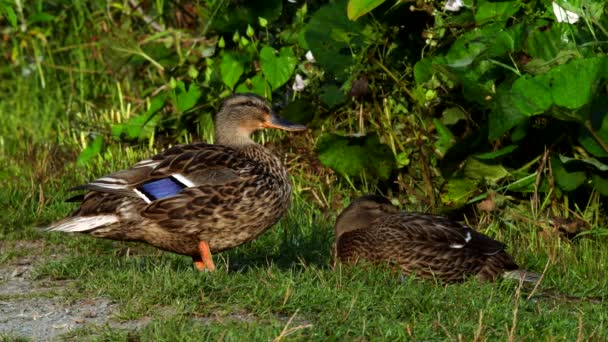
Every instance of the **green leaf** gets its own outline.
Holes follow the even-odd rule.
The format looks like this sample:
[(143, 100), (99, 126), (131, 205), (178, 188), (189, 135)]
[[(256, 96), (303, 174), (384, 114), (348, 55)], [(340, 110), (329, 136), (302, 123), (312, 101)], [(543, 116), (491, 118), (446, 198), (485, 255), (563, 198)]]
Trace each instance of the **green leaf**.
[(371, 44), (378, 41), (377, 33), (372, 27), (363, 25), (361, 20), (354, 22), (349, 20), (344, 9), (346, 5), (346, 0), (339, 0), (321, 7), (314, 13), (305, 28), (304, 35), (305, 42), (314, 55), (319, 65), (332, 74), (336, 81), (343, 82), (351, 76), (351, 69), (358, 62), (353, 57)]
[(516, 107), (513, 109), (526, 116), (531, 116), (544, 113), (553, 104), (551, 90), (550, 86), (537, 78), (533, 78), (526, 76), (519, 78), (513, 85), (509, 95), (512, 100), (510, 104)]
[(601, 171), (608, 171), (608, 165), (605, 164), (594, 158), (574, 158), (565, 156), (561, 154), (559, 156), (560, 161), (564, 164), (574, 163), (572, 164), (582, 163), (593, 166), (597, 169)]
[(52, 21), (56, 19), (56, 17), (50, 14), (44, 12), (40, 12), (32, 15), (28, 17), (28, 21), (30, 25), (31, 24), (39, 22), (43, 23)]
[(244, 67), (243, 65), (236, 55), (229, 53), (223, 54), (220, 70), (223, 83), (231, 90), (232, 90), (240, 78), (244, 71)]
[(272, 91), (269, 84), (264, 77), (260, 73), (252, 78), (247, 80), (239, 85), (236, 90), (237, 93), (247, 92), (251, 92), (259, 95), (266, 98), (271, 98)]
[(17, 18), (16, 14), (11, 6), (10, 6), (6, 3), (1, 3), (0, 5), (0, 9), (4, 12), (8, 21), (11, 25), (13, 28), (17, 28)]
[(608, 149), (604, 146), (608, 145), (608, 99), (603, 95), (599, 95), (592, 103), (589, 109), (589, 121), (586, 121), (584, 125), (581, 125), (578, 141), (586, 150), (596, 157), (603, 158), (608, 157)]
[(345, 102), (347, 98), (346, 94), (338, 87), (334, 84), (326, 84), (321, 87), (320, 92), (321, 92), (320, 96), (320, 100), (325, 104), (331, 108), (341, 104)]
[(462, 120), (466, 120), (466, 115), (464, 111), (458, 107), (452, 107), (445, 109), (442, 114), (441, 121), (444, 125), (453, 125), (457, 123)]
[(584, 171), (568, 171), (564, 165), (556, 155), (551, 158), (551, 164), (552, 170), (555, 180), (557, 184), (562, 190), (566, 191), (570, 191), (574, 190), (584, 183), (586, 179), (586, 175)]
[(518, 145), (509, 145), (495, 151), (491, 152), (483, 153), (474, 155), (475, 159), (489, 160), (504, 156), (509, 154), (513, 151), (518, 148)]
[(490, 113), (488, 120), (488, 139), (493, 140), (500, 138), (501, 136), (512, 128), (519, 125), (525, 121), (528, 118), (518, 110), (516, 108), (513, 102), (518, 100), (510, 96), (510, 92), (499, 92), (495, 110)]
[(443, 156), (452, 145), (454, 145), (455, 141), (454, 135), (452, 133), (446, 126), (444, 126), (440, 120), (434, 118), (433, 121), (438, 136), (438, 140), (434, 144), (436, 150)]
[(571, 25), (554, 23), (550, 25), (546, 20), (539, 20), (527, 30), (529, 31), (528, 36), (524, 44), (524, 51), (534, 58), (538, 58), (544, 61), (549, 61), (554, 59), (562, 51), (573, 50), (577, 49), (576, 44), (572, 42), (568, 33), (571, 29)]
[(192, 83), (186, 92), (182, 91), (178, 89), (176, 99), (176, 107), (180, 112), (184, 112), (190, 109), (195, 106), (198, 100), (202, 96), (202, 92), (196, 84)]
[(487, 164), (480, 161), (474, 158), (469, 158), (466, 163), (464, 169), (464, 173), (466, 177), (473, 179), (479, 180), (483, 179), (485, 181), (490, 184), (496, 184), (500, 180), (508, 176), (509, 172), (500, 164)]
[(417, 84), (421, 84), (430, 80), (434, 73), (433, 66), (433, 60), (427, 57), (419, 60), (414, 66), (414, 78)]
[(443, 187), (440, 196), (442, 203), (448, 206), (460, 207), (466, 204), (469, 199), (476, 193), (479, 187), (478, 186), (477, 181), (467, 178), (451, 178)]
[(264, 46), (260, 52), (260, 60), (262, 72), (271, 86), (272, 90), (276, 89), (286, 83), (292, 76), (297, 64), (297, 59), (291, 47), (283, 47), (280, 51), (279, 56), (277, 57), (273, 48), (269, 46)]
[(103, 146), (103, 136), (98, 135), (80, 154), (77, 160), (77, 165), (81, 166), (87, 164), (91, 159), (100, 154)]
[(485, 1), (481, 1), (481, 3), (477, 9), (475, 16), (475, 20), (478, 25), (481, 25), (491, 20), (498, 22), (504, 22), (511, 18), (519, 9), (521, 5), (520, 1), (500, 1), (495, 2)]
[(367, 176), (368, 180), (378, 179), (381, 180), (388, 180), (392, 171), (395, 167), (395, 162), (393, 154), (389, 147), (381, 143), (377, 135), (373, 134), (362, 137), (347, 137), (334, 134), (325, 134), (319, 140), (318, 146), (319, 158), (321, 163), (331, 168), (343, 176)]
[(166, 94), (162, 94), (155, 97), (151, 100), (149, 109), (144, 114), (133, 117), (123, 123), (112, 125), (111, 132), (112, 137), (118, 140), (122, 138), (130, 140), (145, 139), (151, 137), (154, 133), (155, 128), (157, 124), (158, 118), (156, 114), (165, 104)]
[(554, 104), (560, 106), (570, 109), (577, 109), (591, 102), (592, 99), (602, 79), (606, 79), (608, 75), (606, 73), (607, 70), (606, 65), (607, 57), (596, 57), (590, 58), (574, 60), (566, 64), (555, 67), (545, 75), (537, 76), (541, 80), (551, 89), (551, 93)]
[(604, 196), (608, 196), (608, 178), (606, 174), (604, 174), (604, 176), (597, 174), (593, 173), (591, 180), (594, 187), (600, 194)]
[(516, 177), (520, 176), (520, 178), (515, 181), (510, 183), (506, 186), (506, 190), (510, 191), (519, 192), (530, 192), (534, 191), (534, 186), (536, 179), (536, 173), (531, 174), (511, 175)]
[(368, 13), (386, 1), (384, 0), (349, 0), (347, 8), (347, 14), (349, 19), (353, 21), (357, 20), (360, 17)]

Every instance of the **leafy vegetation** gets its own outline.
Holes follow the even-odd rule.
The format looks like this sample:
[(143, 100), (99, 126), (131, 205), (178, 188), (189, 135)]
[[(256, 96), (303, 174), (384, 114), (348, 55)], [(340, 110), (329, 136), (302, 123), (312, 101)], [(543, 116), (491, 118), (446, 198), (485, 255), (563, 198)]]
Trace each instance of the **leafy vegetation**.
[[(402, 338), (418, 339), (573, 338), (603, 339), (606, 335), (606, 237), (608, 233), (605, 210), (608, 193), (608, 67), (606, 57), (608, 10), (602, 0), (537, 1), (401, 1), (353, 0), (292, 2), (207, 0), (198, 2), (160, 1), (147, 2), (19, 1), (0, 0), (0, 165), (1, 264), (9, 265), (26, 254), (40, 256), (37, 278), (74, 280), (61, 298), (69, 300), (91, 296), (107, 297), (121, 305), (116, 320), (152, 318), (140, 332), (128, 332), (105, 327), (84, 327), (65, 338), (134, 339), (222, 339), (290, 337), (307, 339)], [(251, 243), (216, 257), (221, 271), (211, 276), (192, 273), (189, 260), (139, 245), (44, 234), (34, 229), (66, 215), (75, 207), (62, 201), (70, 196), (67, 188), (129, 165), (171, 144), (213, 140), (213, 115), (224, 98), (234, 92), (253, 92), (269, 98), (283, 116), (311, 127), (307, 134), (291, 135), (266, 130), (255, 137), (284, 157), (294, 181), (294, 207), (277, 228)], [(506, 242), (521, 266), (540, 272), (548, 267), (540, 290), (519, 289), (517, 283), (483, 284), (473, 281), (447, 287), (429, 282), (403, 281), (386, 270), (329, 268), (333, 218), (354, 195), (380, 191), (407, 209), (439, 212), (466, 219), (491, 236)], [(43, 239), (44, 250), (22, 250), (10, 241)]]

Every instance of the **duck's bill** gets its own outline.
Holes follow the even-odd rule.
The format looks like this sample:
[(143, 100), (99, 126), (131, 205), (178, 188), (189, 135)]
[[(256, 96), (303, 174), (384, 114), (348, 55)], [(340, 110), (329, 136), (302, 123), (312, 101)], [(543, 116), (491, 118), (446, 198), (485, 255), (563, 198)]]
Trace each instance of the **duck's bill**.
[(288, 131), (302, 131), (308, 128), (304, 125), (293, 123), (287, 120), (275, 115), (271, 115), (269, 121), (267, 121), (262, 125), (267, 128), (273, 128), (280, 129)]

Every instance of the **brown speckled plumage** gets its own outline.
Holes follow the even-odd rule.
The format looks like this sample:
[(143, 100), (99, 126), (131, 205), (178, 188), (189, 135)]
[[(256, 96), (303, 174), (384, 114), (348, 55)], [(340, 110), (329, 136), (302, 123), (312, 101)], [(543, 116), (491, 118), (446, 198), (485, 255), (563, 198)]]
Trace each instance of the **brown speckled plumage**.
[(373, 195), (360, 197), (341, 213), (336, 222), (336, 255), (341, 262), (352, 264), (362, 260), (378, 263), (395, 264), (405, 275), (414, 274), (418, 277), (428, 279), (438, 279), (445, 282), (456, 282), (464, 280), (470, 276), (475, 276), (484, 281), (493, 281), (505, 274), (513, 278), (521, 277), (528, 281), (536, 281), (537, 274), (520, 270), (511, 256), (505, 252), (505, 245), (482, 234), (465, 225), (440, 216), (426, 214), (401, 212), (385, 198)]
[[(139, 241), (146, 242), (161, 249), (193, 257), (196, 262), (201, 260), (201, 252), (198, 246), (200, 241), (205, 241), (213, 254), (242, 244), (253, 239), (276, 223), (289, 206), (291, 191), (290, 177), (279, 159), (262, 146), (250, 140), (250, 133), (265, 126), (290, 130), (303, 130), (303, 126), (291, 124), (276, 117), (263, 99), (254, 95), (246, 94), (233, 96), (226, 101), (216, 120), (216, 145), (201, 143), (175, 146), (149, 159), (136, 164), (132, 168), (109, 175), (78, 188), (88, 190), (78, 210), (70, 217), (51, 226), (50, 230), (88, 233), (96, 237), (118, 240)], [(168, 197), (155, 199), (146, 194), (144, 184), (167, 178), (172, 186), (186, 186)]]

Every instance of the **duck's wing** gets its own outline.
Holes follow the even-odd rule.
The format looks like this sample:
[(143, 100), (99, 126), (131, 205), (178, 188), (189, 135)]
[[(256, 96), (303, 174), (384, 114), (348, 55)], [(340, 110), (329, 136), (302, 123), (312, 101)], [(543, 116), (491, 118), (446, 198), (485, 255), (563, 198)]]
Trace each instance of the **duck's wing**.
[(377, 228), (381, 230), (398, 230), (402, 237), (410, 241), (414, 241), (426, 244), (434, 245), (438, 248), (463, 249), (467, 249), (474, 250), (485, 255), (493, 255), (505, 249), (504, 244), (476, 231), (470, 227), (462, 223), (440, 216), (426, 214), (408, 213), (401, 213), (383, 218), (378, 221)]
[(103, 177), (84, 185), (74, 188), (84, 190), (115, 194), (119, 196), (141, 198), (147, 203), (179, 194), (185, 189), (205, 185), (215, 186), (225, 184), (239, 179), (244, 174), (255, 168), (255, 162), (248, 158), (244, 158), (239, 152), (226, 146), (204, 144), (195, 144), (175, 146), (147, 160), (141, 161), (129, 169), (119, 171)]

